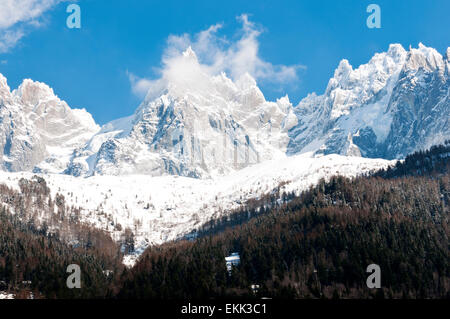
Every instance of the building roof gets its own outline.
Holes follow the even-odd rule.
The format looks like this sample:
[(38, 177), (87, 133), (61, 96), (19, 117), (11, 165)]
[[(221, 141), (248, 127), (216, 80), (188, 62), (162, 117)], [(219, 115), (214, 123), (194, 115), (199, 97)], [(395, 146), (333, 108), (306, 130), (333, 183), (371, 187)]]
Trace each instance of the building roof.
[(238, 253), (232, 253), (230, 256), (226, 257), (225, 258), (225, 259), (227, 262), (238, 261), (240, 260), (240, 257)]

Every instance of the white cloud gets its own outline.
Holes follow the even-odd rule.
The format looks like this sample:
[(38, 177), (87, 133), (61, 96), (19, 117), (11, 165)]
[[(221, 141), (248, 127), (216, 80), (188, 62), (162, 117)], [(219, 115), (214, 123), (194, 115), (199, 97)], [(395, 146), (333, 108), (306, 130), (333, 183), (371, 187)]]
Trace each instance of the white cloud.
[[(263, 30), (248, 19), (248, 15), (244, 14), (236, 18), (242, 24), (237, 34), (237, 40), (231, 41), (225, 37), (217, 35), (223, 24), (216, 24), (192, 36), (188, 34), (178, 35), (169, 35), (167, 45), (162, 58), (162, 67), (159, 71), (161, 80), (150, 80), (136, 77), (135, 75), (129, 76), (133, 91), (140, 96), (144, 95), (145, 88), (152, 88), (152, 86), (160, 86), (162, 79), (179, 81), (184, 78), (186, 83), (194, 83), (198, 85), (203, 82), (199, 77), (201, 73), (216, 75), (222, 72), (227, 73), (232, 79), (236, 80), (246, 73), (250, 74), (258, 81), (279, 85), (293, 84), (299, 81), (298, 70), (306, 67), (299, 65), (275, 65), (263, 59), (259, 53), (259, 36)], [(197, 58), (194, 63), (186, 63), (186, 59), (180, 58), (189, 46), (193, 49)]]
[(17, 30), (11, 30), (1, 31), (0, 38), (0, 53), (8, 51), (11, 47), (15, 46), (18, 41), (24, 36), (24, 32), (20, 29), (15, 29)]
[(63, 0), (0, 0), (0, 53), (6, 52), (17, 44), (19, 40), (23, 37), (30, 28), (39, 27), (41, 23), (40, 19), (44, 13)]
[(134, 94), (141, 98), (145, 96), (150, 89), (152, 87), (155, 85), (155, 81), (149, 80), (150, 79), (141, 78), (127, 71), (127, 73), (129, 80), (131, 84), (132, 90)]

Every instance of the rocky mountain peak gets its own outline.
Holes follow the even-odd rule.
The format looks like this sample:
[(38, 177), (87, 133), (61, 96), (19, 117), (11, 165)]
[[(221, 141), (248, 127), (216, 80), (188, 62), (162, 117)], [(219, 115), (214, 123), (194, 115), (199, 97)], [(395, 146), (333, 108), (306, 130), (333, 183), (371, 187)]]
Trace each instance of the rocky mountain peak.
[(72, 109), (63, 101), (59, 99), (48, 85), (27, 79), (15, 90), (11, 93), (4, 76), (0, 76), (0, 97), (0, 111), (0, 166), (5, 170), (11, 171), (32, 170), (54, 172), (62, 172), (75, 148), (85, 143), (99, 128), (95, 123), (91, 115), (84, 110)]
[(197, 56), (191, 46), (189, 46), (182, 54), (185, 58), (198, 62), (198, 60)]
[(299, 103), (295, 110), (300, 123), (290, 131), (291, 138), (288, 149), (289, 154), (308, 151), (326, 154), (336, 153), (347, 155), (350, 146), (350, 153), (368, 157), (378, 157), (390, 159), (401, 158), (407, 154), (442, 142), (450, 137), (450, 126), (448, 118), (438, 114), (450, 114), (449, 81), (443, 58), (435, 49), (421, 45), (406, 52), (400, 44), (392, 44), (388, 51), (375, 54), (369, 62), (353, 69), (347, 60), (341, 61), (324, 94), (319, 96), (309, 95)]
[(54, 93), (52, 88), (45, 84), (40, 82), (34, 81), (30, 79), (25, 79), (18, 88), (18, 89), (14, 91), (14, 95), (20, 99), (22, 103), (33, 105), (37, 104), (41, 101), (47, 101), (51, 99), (57, 99)]
[(0, 102), (4, 99), (9, 98), (11, 94), (10, 89), (10, 88), (7, 83), (7, 79), (0, 73)]
[(407, 52), (403, 47), (401, 44), (390, 44), (387, 53), (387, 55), (395, 59), (396, 59), (397, 62), (401, 63), (401, 61), (407, 53)]
[(408, 54), (407, 60), (405, 65), (405, 69), (410, 70), (417, 70), (422, 69), (428, 71), (432, 71), (437, 69), (442, 70), (445, 68), (443, 58), (439, 52), (433, 48), (425, 46), (420, 42), (418, 48), (411, 48)]

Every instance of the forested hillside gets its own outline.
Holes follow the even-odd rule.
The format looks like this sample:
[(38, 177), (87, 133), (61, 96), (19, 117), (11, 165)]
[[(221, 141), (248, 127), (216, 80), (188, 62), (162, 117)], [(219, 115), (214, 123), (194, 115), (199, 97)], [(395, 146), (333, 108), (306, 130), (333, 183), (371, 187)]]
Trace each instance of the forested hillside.
[[(75, 298), (104, 297), (113, 295), (114, 289), (113, 280), (119, 276), (123, 268), (121, 263), (122, 257), (117, 244), (104, 232), (81, 223), (78, 218), (76, 207), (67, 207), (63, 196), (57, 195), (55, 199), (51, 198), (49, 190), (44, 179), (36, 176), (33, 180), (21, 179), (20, 184), (20, 192), (9, 188), (4, 185), (0, 185), (0, 192), (1, 202), (7, 204), (0, 209), (0, 291), (6, 291), (15, 294), (17, 298), (27, 298), (31, 295), (35, 298)], [(82, 277), (82, 289), (67, 289), (66, 280), (70, 274), (65, 271), (69, 264), (76, 264), (80, 266)]]
[[(374, 297), (397, 298), (450, 298), (450, 284), (448, 203), (450, 199), (450, 190), (448, 168), (448, 156), (433, 156), (437, 154), (449, 154), (449, 145), (412, 155), (403, 163), (397, 165), (395, 176), (392, 172), (380, 172), (373, 176), (350, 179), (336, 176), (327, 182), (323, 180), (309, 190), (298, 196), (283, 193), (281, 201), (277, 200), (278, 195), (268, 196), (248, 205), (248, 209), (242, 209), (233, 213), (231, 217), (210, 223), (198, 232), (199, 238), (193, 241), (182, 241), (149, 248), (127, 277), (119, 297), (158, 298), (203, 298), (233, 296), (254, 296), (249, 286), (256, 284), (261, 287), (256, 296), (299, 298), (369, 298)], [(379, 264), (382, 274), (382, 289), (368, 289), (366, 285), (366, 267), (371, 263)], [(228, 277), (224, 258), (232, 252), (239, 252), (242, 263)], [(427, 158), (441, 158), (429, 166), (409, 165), (413, 163), (428, 162)], [(388, 178), (378, 177), (386, 174)]]
[(385, 178), (393, 178), (403, 176), (433, 176), (447, 174), (450, 163), (448, 159), (450, 156), (450, 140), (446, 140), (444, 144), (431, 147), (429, 150), (416, 152), (407, 156), (404, 161), (398, 161), (395, 167), (381, 170), (375, 173), (374, 176), (379, 176)]

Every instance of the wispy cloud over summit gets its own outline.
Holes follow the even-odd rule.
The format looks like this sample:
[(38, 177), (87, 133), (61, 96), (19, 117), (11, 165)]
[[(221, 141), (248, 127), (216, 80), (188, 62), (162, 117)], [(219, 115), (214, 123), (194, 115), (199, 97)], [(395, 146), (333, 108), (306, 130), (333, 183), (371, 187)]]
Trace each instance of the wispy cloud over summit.
[[(240, 78), (243, 74), (248, 73), (258, 81), (270, 83), (276, 85), (284, 85), (299, 82), (298, 71), (306, 67), (302, 65), (275, 65), (261, 57), (259, 50), (260, 45), (259, 38), (264, 29), (252, 22), (247, 14), (242, 14), (236, 18), (242, 24), (233, 38), (238, 40), (231, 40), (224, 36), (219, 35), (219, 31), (225, 26), (220, 22), (206, 29), (195, 34), (170, 35), (167, 40), (167, 44), (162, 57), (162, 66), (158, 71), (161, 77), (171, 74), (176, 77), (181, 75), (185, 76), (186, 70), (177, 70), (173, 65), (178, 64), (179, 59), (188, 48), (192, 48), (203, 71), (210, 75), (215, 75), (224, 72), (234, 80)], [(138, 77), (132, 73), (128, 73), (133, 92), (141, 97), (158, 81)], [(173, 74), (173, 71), (178, 72), (181, 74)]]

